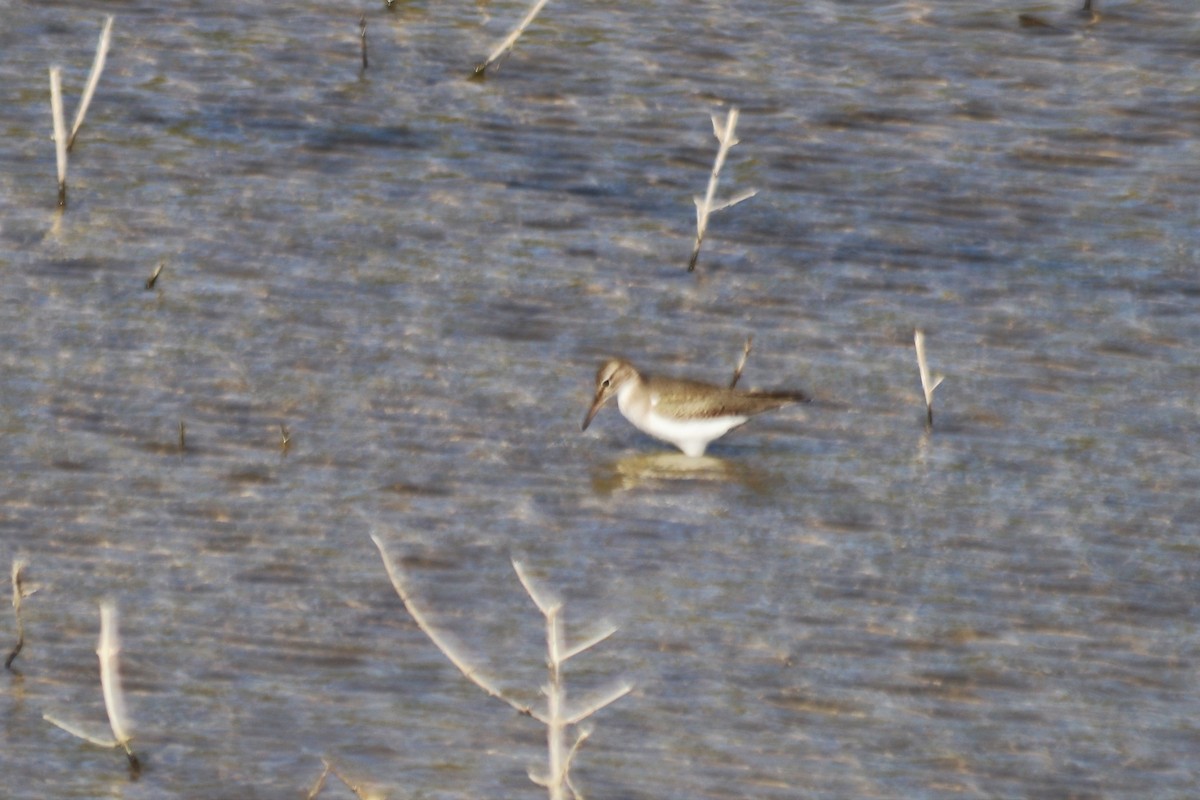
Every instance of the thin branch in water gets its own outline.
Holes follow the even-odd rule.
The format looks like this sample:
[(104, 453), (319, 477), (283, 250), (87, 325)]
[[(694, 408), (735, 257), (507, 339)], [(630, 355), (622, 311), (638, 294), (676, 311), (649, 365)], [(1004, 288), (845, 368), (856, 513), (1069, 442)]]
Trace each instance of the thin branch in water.
[(562, 605), (557, 599), (541, 592), (535, 587), (524, 568), (522, 562), (514, 559), (512, 564), (520, 582), (528, 595), (543, 615), (549, 615)]
[(140, 771), (140, 762), (130, 746), (132, 735), (129, 729), (129, 720), (120, 679), (119, 663), (120, 641), (118, 626), (119, 616), (115, 603), (107, 601), (100, 604), (101, 618), (101, 631), (97, 649), (97, 653), (100, 663), (100, 676), (105, 705), (112, 731), (116, 741), (125, 751), (132, 773), (136, 776)]
[(280, 445), (281, 450), (285, 455), (290, 449), (292, 440), (289, 428), (286, 424), (280, 423), (281, 440)]
[(632, 683), (624, 682), (607, 691), (593, 696), (590, 700), (580, 704), (576, 711), (566, 716), (565, 720), (566, 724), (573, 725), (577, 724), (583, 720), (615, 702), (631, 692), (633, 688)]
[(731, 207), (757, 194), (757, 190), (747, 190), (722, 202), (715, 202), (715, 195), (721, 170), (729, 150), (740, 141), (734, 136), (739, 113), (737, 107), (731, 107), (723, 123), (716, 114), (711, 116), (714, 133), (719, 143), (718, 151), (714, 162), (705, 196), (694, 198), (697, 214), (697, 232), (692, 254), (689, 261), (688, 272), (694, 271), (702, 243), (707, 230), (709, 216), (717, 211)]
[(748, 335), (744, 344), (743, 352), (736, 367), (729, 386), (731, 389), (735, 388), (742, 374), (752, 348), (753, 336)]
[(155, 269), (151, 276), (147, 280), (145, 284), (145, 290), (153, 290), (159, 277), (161, 274), (165, 266), (165, 262), (160, 262)]
[(112, 738), (92, 733), (73, 723), (69, 723), (47, 714), (42, 715), (44, 719), (69, 733), (101, 747), (110, 748), (119, 746), (123, 749), (128, 760), (131, 778), (136, 780), (141, 770), (141, 763), (131, 747), (132, 735), (120, 680), (119, 661), (120, 643), (118, 627), (118, 612), (115, 604), (109, 601), (100, 603), (101, 621), (101, 630), (96, 652), (99, 659), (101, 685)]
[(476, 66), (474, 70), (474, 77), (479, 78), (483, 77), (487, 69), (513, 48), (516, 42), (533, 20), (541, 11), (543, 7), (547, 4), (548, 0), (535, 0), (529, 11), (513, 30), (496, 46), (484, 61)]
[(926, 430), (932, 430), (933, 422), (933, 409), (932, 404), (934, 391), (942, 382), (944, 378), (940, 375), (932, 379), (929, 371), (925, 353), (925, 333), (920, 329), (915, 329), (914, 340), (921, 382), (927, 410), (926, 421)]
[(12, 603), (16, 620), (17, 636), (16, 642), (6, 659), (5, 664), (6, 669), (12, 669), (12, 664), (22, 650), (24, 642), (24, 628), (23, 619), (21, 614), (22, 600), (36, 592), (37, 588), (26, 585), (23, 580), (25, 567), (29, 564), (22, 559), (14, 559), (11, 572), (12, 590)]
[(179, 448), (181, 452), (186, 451), (186, 425), (184, 420), (180, 418), (179, 425)]
[(58, 718), (49, 714), (43, 714), (44, 720), (77, 737), (95, 745), (108, 749), (118, 746), (118, 742), (109, 735), (94, 733), (74, 724)]
[(95, 57), (83, 95), (73, 124), (71, 133), (66, 145), (68, 152), (72, 149), (77, 135), (82, 125), (104, 67), (111, 40), (111, 35), (114, 19), (113, 15), (107, 15), (100, 36)]
[(491, 682), (479, 674), (478, 668), (474, 667), (458, 654), (449, 643), (428, 621), (422, 612), (416, 607), (403, 583), (401, 574), (394, 561), (387, 553), (378, 537), (372, 534), (371, 538), (378, 549), (389, 577), (396, 592), (420, 629), (465, 677), (489, 695), (503, 701), (520, 713), (542, 720), (541, 716), (528, 706), (506, 696)]
[(369, 65), (368, 58), (367, 35), (367, 24), (365, 14), (360, 16), (361, 63), (362, 61), (362, 70), (365, 71)]
[(582, 799), (582, 795), (570, 779), (570, 765), (584, 742), (590, 737), (591, 732), (590, 728), (584, 728), (579, 731), (575, 742), (566, 756), (565, 771), (564, 780), (573, 797)]
[(351, 780), (344, 775), (329, 760), (321, 759), (324, 766), (323, 771), (307, 795), (307, 800), (315, 800), (323, 789), (329, 775), (333, 775), (362, 800), (374, 800), (382, 796)]
[(58, 181), (58, 206), (62, 209), (66, 204), (67, 180), (67, 137), (63, 107), (61, 84), (61, 70), (57, 67), (50, 67), (51, 98)]
[(324, 787), (328, 776), (332, 770), (332, 766), (329, 761), (322, 759), (324, 767), (322, 772), (306, 796), (306, 800), (315, 800), (318, 796)]
[(608, 626), (598, 632), (588, 639), (581, 642), (573, 647), (567, 648), (562, 655), (562, 661), (564, 662), (585, 651), (601, 643), (609, 638), (619, 630), (616, 626)]

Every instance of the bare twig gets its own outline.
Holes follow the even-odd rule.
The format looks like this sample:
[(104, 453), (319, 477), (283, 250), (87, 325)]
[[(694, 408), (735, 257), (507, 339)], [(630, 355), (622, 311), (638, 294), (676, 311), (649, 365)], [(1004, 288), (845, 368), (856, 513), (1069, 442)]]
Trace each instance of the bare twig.
[(165, 266), (165, 262), (160, 262), (155, 269), (152, 274), (147, 280), (145, 284), (146, 290), (152, 290), (155, 286), (157, 281)]
[(735, 205), (757, 194), (757, 190), (748, 190), (719, 203), (714, 202), (720, 172), (725, 162), (728, 151), (740, 141), (734, 136), (739, 114), (737, 107), (731, 107), (723, 123), (716, 114), (711, 117), (714, 133), (719, 143), (717, 155), (712, 169), (706, 193), (703, 198), (698, 196), (694, 198), (697, 211), (697, 232), (692, 254), (689, 262), (688, 271), (694, 271), (698, 258), (702, 242), (707, 229), (709, 216), (713, 213)]
[(30, 587), (25, 584), (23, 578), (24, 569), (29, 565), (22, 559), (14, 559), (11, 572), (12, 590), (12, 603), (16, 620), (17, 634), (16, 642), (6, 659), (5, 664), (6, 669), (11, 669), (14, 661), (22, 650), (24, 642), (24, 627), (21, 612), (22, 600), (36, 592), (36, 588)]
[(562, 655), (562, 661), (566, 661), (583, 652), (601, 643), (609, 638), (619, 630), (616, 626), (609, 626), (602, 629), (589, 638), (579, 643), (572, 647), (566, 648)]
[(180, 418), (179, 425), (179, 448), (181, 452), (186, 451), (186, 425), (184, 420)]
[(369, 65), (368, 60), (367, 37), (367, 24), (365, 14), (360, 16), (360, 30), (361, 50), (362, 70), (366, 70)]
[(521, 562), (513, 560), (512, 564), (519, 580), (528, 595), (543, 615), (548, 615), (561, 606), (561, 602), (549, 595), (543, 594), (537, 590), (526, 573)]
[(565, 765), (566, 766), (564, 778), (567, 787), (575, 798), (582, 798), (581, 794), (570, 779), (570, 765), (583, 743), (590, 737), (591, 731), (585, 728), (580, 730), (576, 738), (575, 742), (566, 756)]
[(95, 57), (83, 95), (73, 124), (71, 133), (66, 145), (68, 152), (72, 149), (77, 135), (82, 125), (104, 67), (111, 39), (111, 35), (114, 19), (113, 15), (107, 15), (100, 36)]
[(65, 207), (66, 203), (67, 179), (67, 138), (63, 108), (61, 85), (61, 70), (57, 67), (51, 67), (49, 72), (51, 88), (51, 98), (58, 181), (58, 207)]
[(118, 612), (115, 604), (109, 601), (100, 603), (101, 628), (97, 651), (99, 660), (101, 685), (112, 738), (92, 733), (75, 724), (66, 722), (48, 714), (42, 715), (45, 720), (76, 736), (99, 746), (109, 748), (119, 746), (124, 750), (128, 761), (131, 777), (136, 779), (140, 773), (141, 767), (139, 759), (131, 747), (132, 735), (120, 680), (119, 660), (120, 644), (118, 626)]
[(519, 561), (513, 560), (512, 564), (520, 582), (534, 603), (544, 615), (546, 621), (548, 684), (544, 689), (547, 700), (547, 713), (548, 773), (543, 777), (530, 772), (530, 779), (548, 789), (550, 800), (563, 800), (569, 791), (572, 797), (581, 796), (570, 781), (569, 772), (571, 758), (587, 733), (582, 734), (570, 751), (566, 749), (565, 733), (567, 727), (575, 725), (631, 691), (632, 684), (623, 683), (571, 713), (566, 710), (566, 691), (561, 669), (567, 660), (605, 640), (616, 631), (615, 627), (608, 627), (573, 647), (567, 647), (560, 619), (561, 603), (547, 595), (536, 587)]
[(77, 737), (103, 748), (115, 748), (119, 743), (104, 733), (99, 734), (86, 730), (82, 727), (58, 718), (49, 714), (43, 714), (44, 720)]
[(933, 412), (932, 403), (934, 390), (940, 385), (944, 378), (941, 376), (931, 379), (925, 354), (925, 336), (923, 330), (917, 329), (914, 335), (914, 340), (924, 397), (927, 409), (926, 426), (927, 430), (931, 430), (933, 425)]
[(115, 603), (108, 601), (101, 603), (101, 631), (97, 649), (100, 666), (102, 690), (111, 728), (116, 741), (125, 751), (132, 773), (140, 773), (140, 762), (130, 746), (132, 738), (120, 677), (118, 656), (120, 651), (120, 641), (118, 627), (119, 616)]
[(549, 0), (535, 0), (529, 11), (513, 30), (492, 51), (484, 61), (476, 66), (474, 72), (475, 76), (482, 77), (488, 68), (509, 51)]
[(289, 428), (286, 424), (280, 423), (279, 425), (281, 437), (280, 447), (282, 452), (285, 454), (290, 450), (292, 440)]
[(633, 689), (632, 684), (622, 683), (603, 692), (593, 695), (591, 699), (581, 704), (575, 711), (565, 718), (565, 723), (569, 725), (575, 725), (623, 697)]
[(386, 552), (380, 540), (373, 533), (371, 537), (379, 551), (392, 584), (410, 614), (420, 629), (465, 677), (478, 686), (489, 695), (503, 701), (520, 713), (544, 721), (542, 717), (528, 706), (506, 696), (490, 681), (480, 674), (478, 668), (470, 664), (458, 654), (454, 650), (447, 640), (431, 626), (422, 612), (416, 607), (402, 581), (402, 576), (394, 561)]
[(306, 796), (306, 800), (315, 800), (318, 796), (324, 787), (328, 776), (332, 770), (332, 766), (329, 761), (322, 759), (324, 767), (322, 772)]
[(744, 344), (743, 352), (736, 367), (729, 386), (731, 389), (735, 387), (740, 379), (752, 347), (753, 335), (748, 335)]

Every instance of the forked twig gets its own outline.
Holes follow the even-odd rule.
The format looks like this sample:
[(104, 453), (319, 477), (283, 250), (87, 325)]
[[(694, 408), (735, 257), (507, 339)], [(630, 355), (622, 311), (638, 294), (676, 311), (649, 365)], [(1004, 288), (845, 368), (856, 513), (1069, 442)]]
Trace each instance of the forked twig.
[(474, 77), (483, 77), (487, 69), (509, 51), (546, 4), (549, 0), (535, 0), (529, 11), (513, 30), (495, 47), (485, 60), (476, 66), (474, 70)]
[(694, 198), (697, 215), (697, 231), (692, 254), (689, 261), (688, 272), (694, 271), (702, 243), (707, 230), (709, 217), (714, 212), (731, 207), (757, 194), (757, 189), (745, 191), (719, 203), (714, 202), (719, 176), (729, 150), (740, 142), (734, 135), (740, 111), (735, 107), (731, 107), (723, 123), (715, 113), (711, 117), (714, 134), (719, 143), (718, 151), (714, 162), (705, 196)]
[(120, 746), (125, 752), (129, 765), (131, 775), (135, 780), (140, 773), (141, 767), (139, 759), (131, 747), (132, 736), (121, 683), (118, 657), (120, 650), (117, 606), (110, 601), (100, 603), (101, 629), (97, 650), (100, 666), (100, 678), (106, 709), (113, 738), (92, 734), (75, 725), (45, 714), (43, 718), (64, 730), (99, 746), (106, 747)]
[(940, 375), (931, 379), (925, 354), (925, 335), (921, 329), (915, 329), (914, 340), (921, 382), (927, 409), (926, 424), (926, 430), (932, 430), (933, 422), (933, 411), (932, 404), (934, 391), (943, 381), (944, 377)]
[(532, 781), (548, 790), (550, 800), (565, 800), (569, 796), (578, 800), (581, 796), (571, 781), (569, 774), (571, 760), (590, 732), (582, 729), (571, 748), (566, 747), (566, 727), (577, 725), (588, 717), (629, 693), (633, 685), (625, 682), (597, 695), (573, 709), (568, 709), (562, 669), (566, 661), (606, 640), (617, 630), (611, 625), (570, 647), (566, 643), (560, 615), (562, 603), (535, 585), (521, 563), (513, 560), (513, 567), (524, 589), (544, 617), (546, 624), (548, 684), (542, 689), (547, 701), (545, 713), (535, 710), (511, 700), (485, 680), (444, 642), (444, 638), (434, 630), (415, 607), (400, 578), (398, 569), (386, 553), (378, 537), (372, 534), (372, 539), (379, 550), (394, 587), (419, 627), (454, 665), (470, 680), (490, 695), (502, 700), (520, 712), (540, 721), (547, 727), (548, 771), (543, 775), (530, 770), (529, 776)]
[(51, 98), (58, 181), (58, 208), (65, 208), (67, 187), (67, 154), (72, 149), (79, 131), (83, 123), (105, 64), (107, 53), (110, 45), (114, 16), (108, 15), (105, 19), (100, 36), (96, 53), (86, 86), (69, 136), (66, 130), (62, 98), (61, 79), (61, 70), (57, 67), (50, 67)]
[(566, 728), (578, 723), (632, 691), (632, 684), (624, 683), (582, 705), (572, 713), (566, 707), (566, 693), (562, 670), (566, 661), (604, 641), (617, 631), (615, 627), (608, 626), (582, 642), (570, 647), (565, 645), (565, 637), (560, 620), (561, 602), (550, 597), (536, 587), (520, 562), (514, 559), (512, 563), (521, 585), (546, 618), (548, 683), (544, 690), (547, 700), (548, 773), (543, 777), (529, 772), (531, 780), (548, 789), (550, 800), (562, 800), (568, 791), (574, 797), (580, 797), (569, 778), (570, 760), (586, 734), (577, 740), (575, 745), (568, 751), (565, 740)]

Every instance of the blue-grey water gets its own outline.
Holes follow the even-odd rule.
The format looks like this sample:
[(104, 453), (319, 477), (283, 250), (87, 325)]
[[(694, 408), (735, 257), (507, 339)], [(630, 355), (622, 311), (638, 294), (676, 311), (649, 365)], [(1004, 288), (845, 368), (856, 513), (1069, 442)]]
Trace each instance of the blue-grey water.
[[(0, 682), (0, 794), (13, 798), (302, 798), (329, 760), (346, 776), (393, 798), (538, 797), (525, 772), (545, 758), (544, 730), (466, 682), (416, 627), (392, 589), (369, 534), (384, 541), (425, 613), (511, 695), (534, 703), (545, 680), (543, 622), (511, 571), (515, 557), (564, 602), (569, 635), (618, 624), (614, 637), (566, 665), (574, 697), (628, 679), (635, 691), (595, 716), (572, 777), (588, 798), (1195, 798), (1200, 780), (1200, 478), (1196, 388), (1200, 372), (1200, 18), (1192, 0), (1099, 0), (1100, 22), (1083, 27), (1067, 2), (553, 2), (485, 82), (466, 78), (527, 7), (523, 1), (262, 4), (120, 1), (86, 4), (15, 1), (0, 7), (0, 568), (22, 557), (39, 591), (25, 600), (26, 648)], [(755, 341), (741, 385), (807, 390), (815, 402), (752, 421), (690, 465), (607, 409), (581, 434), (597, 362), (616, 353), (651, 371), (726, 381), (749, 334)], [(104, 730), (95, 648), (101, 598), (121, 605), (123, 672), (143, 775), (131, 783), (122, 757), (46, 724), (45, 712)], [(68, 208), (58, 213), (47, 69), (59, 64), (73, 116), (105, 13), (117, 15), (107, 67), (70, 161)], [(687, 274), (696, 211), (716, 150), (710, 115), (742, 110), (719, 195), (758, 189), (757, 196), (713, 216), (696, 273)], [(921, 327), (940, 386), (928, 434), (912, 340)], [(1021, 28), (1017, 12), (1038, 12), (1062, 32)], [(361, 70), (358, 23), (365, 13), (370, 68)], [(3, 652), (17, 634), (7, 610), (0, 615)]]

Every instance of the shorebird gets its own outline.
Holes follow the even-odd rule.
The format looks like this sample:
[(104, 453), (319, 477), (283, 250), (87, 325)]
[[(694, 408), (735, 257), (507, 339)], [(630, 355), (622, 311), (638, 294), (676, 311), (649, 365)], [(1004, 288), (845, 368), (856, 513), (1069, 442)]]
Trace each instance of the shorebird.
[(791, 391), (770, 392), (742, 391), (698, 381), (643, 375), (629, 362), (618, 358), (604, 362), (597, 372), (595, 397), (582, 425), (584, 431), (605, 403), (615, 395), (620, 413), (638, 429), (654, 437), (672, 444), (688, 456), (701, 457), (711, 442), (744, 423), (752, 416), (798, 402), (807, 402), (809, 398), (801, 392)]

